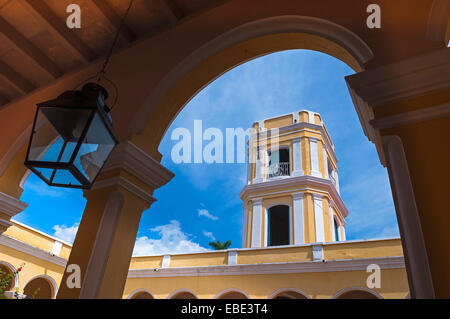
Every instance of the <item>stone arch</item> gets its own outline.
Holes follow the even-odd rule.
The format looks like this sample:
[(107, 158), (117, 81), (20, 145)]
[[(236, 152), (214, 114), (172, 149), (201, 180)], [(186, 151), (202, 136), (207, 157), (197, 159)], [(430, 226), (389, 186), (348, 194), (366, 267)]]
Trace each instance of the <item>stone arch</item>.
[(196, 295), (189, 289), (178, 289), (170, 294), (167, 298), (168, 299), (198, 299)]
[(382, 296), (375, 291), (365, 287), (349, 287), (341, 290), (336, 293), (333, 297), (333, 299), (384, 299)]
[(34, 299), (54, 299), (56, 296), (58, 288), (56, 281), (51, 277), (47, 275), (38, 275), (29, 280), (24, 287), (23, 294), (30, 298), (31, 295), (35, 294)]
[(269, 299), (310, 299), (309, 295), (307, 294), (301, 290), (296, 288), (282, 288), (273, 292), (268, 298)]
[(15, 289), (19, 287), (19, 277), (16, 273), (16, 270), (14, 266), (9, 263), (5, 261), (0, 261), (0, 270), (8, 274), (8, 273), (13, 275), (14, 277), (14, 279), (7, 288), (6, 291), (11, 291), (9, 290)]
[(359, 37), (349, 30), (337, 24), (323, 19), (301, 16), (279, 16), (248, 23), (226, 32), (195, 51), (169, 72), (154, 88), (141, 108), (135, 115), (129, 129), (131, 134), (135, 134), (132, 139), (134, 143), (142, 148), (155, 158), (161, 158), (157, 148), (166, 131), (179, 112), (194, 96), (211, 82), (230, 69), (255, 58), (268, 54), (291, 49), (307, 49), (322, 52), (337, 58), (346, 63), (356, 71), (364, 71), (364, 64), (373, 58), (373, 53), (366, 43)]
[(132, 292), (131, 292), (127, 298), (128, 299), (154, 299), (154, 297), (148, 290), (144, 289), (138, 289)]
[(250, 297), (248, 294), (241, 290), (236, 288), (230, 288), (223, 290), (217, 294), (214, 298), (215, 299), (250, 299)]

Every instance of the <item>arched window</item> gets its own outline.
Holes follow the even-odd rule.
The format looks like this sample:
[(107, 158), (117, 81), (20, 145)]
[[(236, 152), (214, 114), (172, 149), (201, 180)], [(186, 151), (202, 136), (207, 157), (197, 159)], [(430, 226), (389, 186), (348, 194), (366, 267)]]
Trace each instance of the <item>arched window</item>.
[(50, 299), (54, 297), (55, 293), (55, 289), (52, 284), (47, 278), (41, 277), (36, 277), (28, 282), (24, 288), (23, 294), (27, 296), (26, 298), (31, 299)]
[(380, 299), (380, 297), (371, 292), (366, 291), (362, 290), (350, 290), (348, 291), (343, 293), (339, 295), (336, 299)]
[(130, 299), (154, 299), (152, 295), (147, 291), (143, 290), (139, 290), (129, 295), (131, 296), (127, 297)]
[(217, 299), (250, 299), (244, 293), (237, 291), (229, 291), (219, 296)]
[[(14, 275), (12, 270), (10, 268), (3, 264), (0, 264), (0, 280), (7, 279), (5, 278), (9, 275)], [(15, 277), (13, 276), (7, 285), (7, 286), (4, 287), (4, 291), (10, 291), (14, 288), (15, 282)]]
[(289, 206), (285, 205), (278, 205), (270, 208), (267, 213), (268, 221), (268, 228), (267, 230), (268, 234), (267, 238), (268, 242), (268, 246), (290, 245), (290, 217)]
[(188, 291), (181, 291), (177, 293), (176, 293), (169, 298), (171, 299), (197, 299), (197, 297), (192, 293)]

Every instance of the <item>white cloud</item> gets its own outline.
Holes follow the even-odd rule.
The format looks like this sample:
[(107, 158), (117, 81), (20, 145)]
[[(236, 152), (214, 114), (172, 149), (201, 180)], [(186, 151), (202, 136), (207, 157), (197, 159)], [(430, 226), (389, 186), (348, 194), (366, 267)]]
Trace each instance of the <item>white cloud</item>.
[(220, 219), (218, 217), (211, 214), (210, 214), (208, 210), (204, 209), (199, 209), (198, 212), (198, 217), (203, 216), (204, 216), (212, 220), (216, 220)]
[(79, 225), (79, 223), (76, 223), (70, 227), (68, 227), (65, 225), (57, 225), (53, 226), (54, 233), (53, 236), (62, 240), (68, 243), (72, 244), (75, 238)]
[(213, 241), (217, 240), (216, 239), (212, 232), (210, 232), (203, 230), (203, 235), (207, 237), (208, 238), (209, 238)]
[(158, 232), (160, 237), (159, 239), (153, 239), (146, 236), (138, 237), (136, 241), (133, 253), (133, 256), (142, 256), (175, 253), (186, 253), (206, 251), (209, 249), (207, 249), (189, 239), (190, 235), (183, 232), (180, 227), (180, 223), (176, 220), (172, 220), (169, 224), (157, 226), (149, 230), (154, 232)]

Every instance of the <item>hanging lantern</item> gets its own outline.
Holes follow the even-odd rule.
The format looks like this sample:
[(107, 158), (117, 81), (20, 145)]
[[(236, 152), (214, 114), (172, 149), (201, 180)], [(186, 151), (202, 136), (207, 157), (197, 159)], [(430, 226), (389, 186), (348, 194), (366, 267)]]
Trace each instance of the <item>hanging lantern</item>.
[(103, 166), (118, 142), (112, 127), (112, 122), (109, 110), (104, 101), (108, 98), (108, 92), (101, 86), (94, 83), (88, 83), (79, 91), (66, 91), (56, 99), (37, 104), (37, 111), (35, 117), (25, 162), (25, 165), (49, 185), (54, 186), (90, 189)]

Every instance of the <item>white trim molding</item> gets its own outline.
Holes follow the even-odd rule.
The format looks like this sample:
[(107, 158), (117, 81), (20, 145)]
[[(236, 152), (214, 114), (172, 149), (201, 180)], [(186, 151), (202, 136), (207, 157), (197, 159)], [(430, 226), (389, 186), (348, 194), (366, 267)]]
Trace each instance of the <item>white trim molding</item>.
[[(294, 192), (305, 192), (307, 191), (314, 192), (318, 191), (328, 193), (336, 206), (336, 214), (341, 214), (342, 220), (348, 215), (348, 210), (346, 207), (335, 186), (330, 179), (327, 179), (316, 177), (309, 175), (304, 175), (302, 176), (294, 177), (283, 179), (274, 179), (262, 183), (247, 185), (243, 188), (239, 195), (242, 200), (251, 200), (263, 197), (267, 195), (271, 195), (276, 194), (280, 187), (287, 188), (291, 187), (296, 189), (291, 189), (287, 191), (283, 191), (278, 194), (290, 195)], [(268, 193), (261, 194), (261, 191), (265, 191)], [(255, 193), (255, 197), (251, 196)]]
[[(177, 267), (154, 270), (153, 268), (149, 269), (129, 269), (128, 278), (172, 277), (187, 277), (210, 276), (242, 275), (281, 274), (306, 273), (319, 273), (345, 271), (366, 271), (368, 265), (373, 264), (379, 265), (381, 269), (398, 269), (405, 268), (404, 258), (400, 256), (394, 257), (363, 258), (359, 259), (335, 260), (326, 260), (322, 262), (313, 261), (297, 262), (266, 263), (256, 264), (219, 265), (213, 266)], [(179, 290), (184, 292), (184, 289)]]
[(66, 266), (67, 260), (61, 257), (50, 254), (50, 252), (43, 250), (25, 243), (21, 241), (17, 240), (5, 235), (0, 235), (0, 245), (2, 245), (24, 253), (35, 257), (39, 259), (44, 260), (59, 266), (64, 267)]

